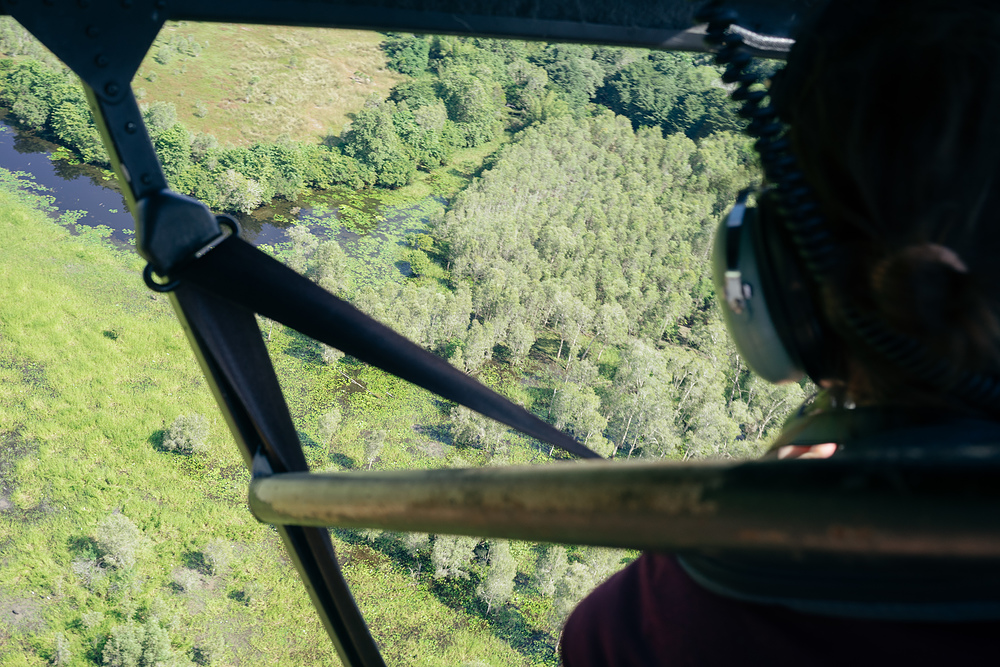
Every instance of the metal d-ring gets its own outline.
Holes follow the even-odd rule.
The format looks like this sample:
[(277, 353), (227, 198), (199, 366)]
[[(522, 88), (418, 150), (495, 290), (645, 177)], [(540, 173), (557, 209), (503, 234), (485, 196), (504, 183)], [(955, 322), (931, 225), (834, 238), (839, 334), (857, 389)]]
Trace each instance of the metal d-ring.
[[(151, 264), (147, 263), (143, 271), (143, 278), (147, 286), (155, 292), (164, 293), (172, 291), (180, 284), (180, 280), (171, 280), (165, 283), (156, 282), (153, 277), (154, 271)], [(216, 220), (220, 227), (224, 227), (230, 230), (232, 236), (239, 236), (241, 230), (238, 222), (233, 218), (227, 215), (217, 215)], [(199, 258), (227, 238), (227, 236), (220, 236), (214, 240), (195, 254), (194, 259)]]
[(216, 216), (216, 221), (220, 226), (228, 228), (231, 232), (232, 235), (239, 237), (241, 230), (240, 226), (237, 220), (228, 215), (220, 214)]
[(181, 282), (178, 280), (171, 280), (165, 283), (158, 283), (153, 278), (154, 271), (152, 265), (147, 263), (143, 271), (143, 279), (147, 286), (152, 290), (159, 293), (164, 293), (173, 291)]

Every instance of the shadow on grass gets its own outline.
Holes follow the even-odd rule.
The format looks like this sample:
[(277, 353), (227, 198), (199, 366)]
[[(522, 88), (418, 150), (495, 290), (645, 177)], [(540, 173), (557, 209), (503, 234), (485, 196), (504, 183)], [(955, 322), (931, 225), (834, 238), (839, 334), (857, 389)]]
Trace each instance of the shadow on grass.
[(291, 340), (284, 350), (284, 354), (308, 363), (317, 364), (322, 362), (322, 354), (318, 343), (311, 338), (289, 328), (288, 333)]
[(354, 459), (351, 457), (339, 452), (333, 452), (328, 456), (331, 462), (344, 469), (354, 469), (357, 465)]
[(167, 431), (164, 429), (157, 429), (151, 433), (147, 440), (153, 447), (157, 451), (165, 452), (168, 451), (163, 445)]
[(205, 557), (204, 553), (200, 551), (187, 551), (182, 554), (181, 560), (185, 568), (194, 570), (204, 575), (211, 575), (211, 568)]
[[(373, 540), (366, 539), (362, 531), (350, 529), (332, 529), (332, 533), (355, 548), (344, 554), (346, 563), (358, 560), (368, 560), (363, 556), (366, 550), (377, 551), (405, 570), (409, 570), (444, 605), (481, 618), (488, 624), (495, 635), (506, 642), (519, 653), (531, 659), (532, 664), (558, 665), (555, 649), (555, 639), (545, 631), (531, 625), (517, 609), (503, 605), (495, 608), (487, 615), (487, 605), (477, 597), (476, 590), (481, 581), (480, 575), (472, 571), (468, 579), (452, 578), (435, 579), (429, 551), (425, 549), (414, 555), (404, 546), (401, 533), (385, 532)], [(525, 590), (523, 577), (518, 590)], [(477, 554), (483, 550), (477, 547)]]
[(99, 555), (99, 550), (94, 539), (88, 536), (82, 535), (72, 537), (67, 540), (67, 546), (70, 552), (74, 557), (92, 560), (96, 560)]

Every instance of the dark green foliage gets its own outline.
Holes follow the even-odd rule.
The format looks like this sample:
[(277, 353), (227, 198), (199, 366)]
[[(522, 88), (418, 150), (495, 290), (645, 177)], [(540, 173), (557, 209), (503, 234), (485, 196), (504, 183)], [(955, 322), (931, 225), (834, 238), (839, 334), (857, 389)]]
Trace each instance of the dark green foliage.
[(107, 162), (107, 156), (89, 109), (82, 105), (69, 102), (63, 102), (53, 110), (50, 118), (52, 131), (61, 142), (75, 149), (84, 161), (102, 163)]
[(606, 73), (599, 63), (593, 60), (594, 51), (592, 47), (582, 45), (562, 44), (554, 44), (546, 47), (544, 52), (539, 59), (539, 63), (544, 67), (553, 83), (574, 112), (579, 114), (594, 95), (596, 91), (602, 84)]
[(395, 188), (409, 183), (415, 173), (415, 166), (397, 129), (394, 119), (396, 105), (390, 101), (381, 101), (372, 97), (363, 109), (358, 112), (344, 141), (344, 152), (375, 173), (375, 183), (384, 187)]
[(435, 103), (438, 99), (438, 94), (436, 80), (434, 76), (421, 76), (423, 77), (400, 83), (394, 87), (390, 95), (391, 100), (397, 102), (406, 102), (411, 109), (415, 109)]
[(664, 126), (670, 122), (670, 115), (677, 100), (679, 91), (676, 79), (659, 72), (649, 58), (643, 58), (627, 65), (611, 77), (602, 92), (600, 101), (617, 113), (627, 116), (635, 126)]
[(188, 132), (180, 123), (176, 123), (155, 135), (154, 144), (165, 173), (169, 179), (174, 178), (181, 173), (190, 165), (191, 147), (191, 140)]
[(167, 431), (162, 445), (165, 450), (182, 454), (202, 454), (207, 452), (208, 420), (202, 415), (194, 413), (178, 416)]
[(718, 68), (705, 64), (699, 64), (699, 58), (686, 54), (653, 52), (646, 56), (625, 65), (610, 77), (597, 96), (598, 100), (617, 113), (627, 116), (636, 128), (643, 126), (659, 126), (667, 133), (683, 132), (692, 139), (706, 137), (717, 132), (738, 131), (742, 124), (728, 102), (726, 90), (721, 87)]
[(474, 75), (466, 70), (457, 67), (447, 71), (442, 77), (443, 100), (447, 109), (449, 119), (455, 123), (464, 146), (474, 147), (493, 140), (501, 129), (501, 116), (505, 101), (503, 93), (499, 86), (488, 78)]
[(411, 76), (418, 76), (427, 68), (430, 42), (422, 36), (389, 33), (386, 40), (382, 46), (388, 57), (388, 66), (401, 73)]

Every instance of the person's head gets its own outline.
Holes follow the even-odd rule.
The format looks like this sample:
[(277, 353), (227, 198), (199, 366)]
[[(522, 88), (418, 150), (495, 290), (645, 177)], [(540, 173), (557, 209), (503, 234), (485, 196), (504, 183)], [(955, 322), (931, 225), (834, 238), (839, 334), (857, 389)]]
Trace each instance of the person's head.
[(863, 400), (885, 403), (949, 405), (946, 391), (916, 390), (905, 374), (868, 349), (844, 324), (837, 304), (845, 299), (922, 343), (954, 368), (953, 381), (964, 370), (1000, 376), (1000, 183), (996, 182), (1000, 165), (1000, 7), (987, 0), (836, 0), (799, 38), (773, 91), (803, 172), (837, 238), (847, 251), (841, 277), (822, 292), (823, 311), (846, 343), (851, 369), (846, 379), (852, 391)]

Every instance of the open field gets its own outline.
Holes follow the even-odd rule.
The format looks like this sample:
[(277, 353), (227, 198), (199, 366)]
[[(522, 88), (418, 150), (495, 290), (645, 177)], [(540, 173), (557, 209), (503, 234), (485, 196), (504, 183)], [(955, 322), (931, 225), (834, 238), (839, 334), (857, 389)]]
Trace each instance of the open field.
[[(103, 245), (97, 237), (77, 237), (0, 191), (0, 242), (5, 250), (0, 266), (0, 411), (0, 665), (43, 665), (51, 661), (61, 640), (77, 664), (98, 664), (113, 628), (160, 619), (180, 664), (338, 664), (330, 645), (271, 528), (255, 522), (245, 508), (246, 472), (165, 298), (150, 294), (141, 283), (139, 260)], [(391, 665), (536, 664), (507, 643), (525, 629), (526, 618), (544, 618), (544, 605), (522, 590), (524, 612), (486, 619), (481, 610), (456, 607), (476, 579), (445, 587), (409, 569), (426, 558), (408, 561), (347, 534), (334, 540), (356, 592)], [(308, 363), (308, 350), (290, 333), (275, 330), (271, 347), (287, 390), (314, 463), (326, 467), (357, 467), (356, 432), (398, 420), (401, 438), (386, 447), (379, 466), (442, 465), (458, 456), (433, 436), (413, 430), (414, 420), (432, 424), (444, 418), (434, 400), (370, 370), (357, 374), (376, 394), (349, 391), (342, 376)], [(117, 511), (133, 522), (141, 533), (133, 568), (99, 568), (95, 540), (99, 524)], [(199, 413), (209, 417), (208, 454), (188, 457), (163, 450), (163, 432), (178, 414)], [(339, 400), (345, 413), (345, 426), (329, 448), (315, 444), (314, 411)], [(205, 561), (209, 543), (223, 544), (232, 554), (224, 568), (210, 569)], [(527, 546), (519, 547), (520, 561), (530, 563), (533, 556)]]
[(392, 87), (406, 77), (385, 68), (385, 55), (378, 46), (384, 37), (379, 33), (363, 31), (181, 22), (167, 24), (148, 54), (132, 84), (144, 102), (161, 101), (176, 104), (178, 118), (191, 130), (213, 133), (223, 144), (243, 145), (284, 135), (311, 143), (340, 134), (350, 117), (372, 93), (384, 99)]

